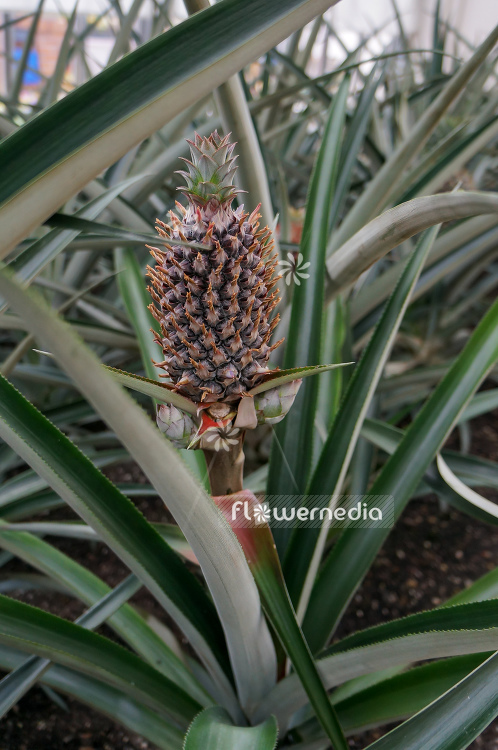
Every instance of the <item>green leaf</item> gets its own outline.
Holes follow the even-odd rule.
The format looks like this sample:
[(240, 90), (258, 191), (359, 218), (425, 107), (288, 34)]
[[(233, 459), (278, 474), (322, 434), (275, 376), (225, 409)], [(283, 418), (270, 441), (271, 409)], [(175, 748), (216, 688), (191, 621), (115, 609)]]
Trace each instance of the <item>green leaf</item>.
[[(495, 245), (498, 234), (496, 227), (498, 219), (495, 214), (474, 217), (458, 223), (455, 227), (440, 234), (428, 259), (418, 287), (414, 292), (413, 299), (417, 298), (450, 272), (475, 261)], [(397, 264), (393, 264), (360, 290), (351, 304), (351, 319), (354, 326), (375, 310), (388, 297), (395, 285), (398, 275)]]
[[(398, 283), (384, 310), (381, 318), (349, 382), (345, 395), (322, 450), (307, 491), (314, 505), (317, 505), (316, 496), (335, 498), (342, 493), (345, 479), (363, 423), (410, 300), (411, 296), (429, 252), (436, 238), (439, 227), (435, 227), (424, 234), (417, 245), (405, 267)], [(298, 602), (306, 579), (307, 584), (300, 610), (304, 610), (322, 555), (327, 536), (327, 527), (325, 523), (321, 529), (298, 528), (294, 530), (284, 565), (285, 578), (294, 602)]]
[[(317, 411), (316, 415), (317, 427), (315, 455), (318, 455), (322, 445), (330, 428), (340, 403), (345, 377), (342, 370), (329, 372), (324, 378), (320, 378)], [(345, 307), (342, 299), (338, 298), (324, 309), (323, 336), (324, 340), (323, 345), (325, 359), (341, 359), (346, 339), (346, 322)]]
[[(183, 750), (183, 733), (171, 724), (156, 711), (149, 708), (112, 686), (63, 666), (53, 665), (41, 678), (42, 683), (57, 691), (68, 695), (98, 711), (146, 738), (161, 750)], [(19, 667), (26, 655), (9, 647), (0, 645), (0, 664), (3, 669), (14, 669)]]
[[(79, 233), (78, 229), (55, 229), (30, 245), (18, 255), (9, 265), (10, 269), (15, 272), (18, 279), (28, 284), (52, 261), (58, 256)], [(137, 182), (141, 178), (133, 177), (109, 189), (76, 212), (76, 216), (90, 219), (99, 216), (120, 193), (131, 185)]]
[(271, 375), (265, 375), (265, 379), (262, 383), (248, 391), (248, 395), (252, 396), (280, 386), (286, 383), (299, 379), (306, 378), (313, 375), (328, 372), (332, 370), (354, 364), (353, 362), (346, 362), (326, 365), (322, 365), (299, 367), (281, 370), (275, 370)]
[(13, 647), (70, 667), (110, 684), (161, 713), (165, 713), (182, 726), (186, 726), (200, 708), (198, 703), (192, 699), (178, 686), (129, 651), (109, 640), (79, 626), (31, 606), (0, 595), (0, 642)]
[(489, 599), (498, 598), (498, 567), (483, 576), (466, 588), (449, 599), (444, 606), (449, 605), (460, 604), (475, 601), (481, 601)]
[[(395, 518), (398, 518), (434, 457), (448, 435), (460, 414), (498, 357), (498, 302), (495, 302), (473, 333), (466, 346), (410, 426), (395, 453), (390, 457), (370, 490), (372, 496), (388, 495), (393, 497)], [(326, 642), (342, 612), (373, 561), (378, 551), (389, 533), (389, 529), (369, 528), (356, 530), (346, 529), (334, 547), (319, 576), (312, 593), (304, 624), (304, 630), (313, 649), (317, 650)]]
[[(50, 660), (37, 657), (31, 657), (0, 681), (0, 718), (5, 715), (37, 681), (50, 665)], [(100, 626), (107, 618), (111, 616), (132, 596), (137, 592), (141, 585), (137, 578), (132, 574), (95, 604), (74, 622), (78, 625), (93, 630)]]
[(27, 34), (20, 59), (16, 68), (16, 74), (12, 89), (9, 93), (10, 100), (15, 104), (18, 102), (23, 83), (24, 78), (28, 64), (29, 54), (32, 48), (41, 16), (43, 7), (45, 0), (39, 0), (37, 9), (34, 15)]
[(331, 209), (331, 217), (329, 227), (331, 233), (335, 231), (337, 221), (348, 195), (348, 189), (352, 178), (353, 170), (356, 165), (359, 153), (364, 144), (366, 131), (372, 115), (372, 105), (375, 99), (375, 95), (383, 77), (378, 71), (379, 64), (373, 66), (372, 70), (367, 79), (361, 93), (353, 115), (347, 126), (339, 169), (339, 175)]
[[(360, 676), (422, 660), (448, 657), (467, 654), (488, 652), (497, 649), (498, 637), (498, 601), (486, 601), (442, 608), (414, 615), (360, 631), (343, 639), (327, 650), (326, 655), (316, 661), (325, 686), (328, 690)], [(290, 675), (278, 683), (255, 714), (255, 720), (261, 721), (270, 714), (275, 714), (280, 725), (284, 725), (291, 715), (307, 702), (306, 694), (296, 675)]]
[[(248, 712), (260, 697), (270, 689), (276, 679), (276, 660), (273, 642), (261, 611), (257, 588), (239, 544), (219, 510), (177, 458), (176, 453), (149, 418), (104, 369), (95, 356), (54, 312), (31, 291), (24, 290), (4, 274), (0, 274), (0, 293), (8, 298), (9, 304), (27, 320), (33, 333), (55, 356), (95, 409), (133, 456), (174, 516), (188, 541), (201, 566), (223, 626), (240, 699)], [(218, 663), (197, 631), (190, 628), (189, 639), (197, 644), (199, 653), (224, 695), (227, 707), (233, 715), (240, 715), (240, 709), (235, 701), (231, 686)], [(45, 462), (13, 433), (9, 431), (9, 442), (42, 476), (49, 470)], [(203, 628), (218, 630), (218, 620), (212, 613), (212, 605), (208, 605), (207, 614), (201, 623)], [(173, 615), (184, 630), (189, 622), (178, 609)], [(154, 582), (149, 580), (147, 584), (153, 593), (158, 592)], [(120, 518), (111, 514), (109, 521), (114, 527)], [(144, 574), (126, 562), (139, 578)], [(192, 604), (193, 599), (183, 591), (182, 596)], [(102, 493), (98, 502), (101, 511), (104, 504)], [(94, 521), (87, 515), (83, 518), (93, 525)], [(136, 540), (143, 535), (134, 532)]]
[(220, 707), (213, 707), (204, 710), (194, 719), (186, 735), (183, 750), (234, 750), (274, 750), (277, 744), (278, 730), (275, 718), (270, 718), (258, 726), (246, 727), (238, 727), (234, 726), (225, 710)]
[(197, 415), (197, 407), (195, 403), (178, 393), (158, 382), (133, 373), (129, 373), (110, 367), (105, 367), (119, 384), (131, 389), (149, 396), (161, 403), (171, 403), (186, 412), (193, 415)]
[(226, 666), (223, 638), (214, 609), (199, 584), (178, 557), (129, 500), (116, 489), (70, 441), (14, 389), (4, 378), (0, 378), (0, 435), (41, 474), (70, 506), (93, 528), (144, 583), (186, 633), (194, 646), (210, 661), (207, 655), (214, 651), (221, 663)]
[(68, 20), (66, 30), (63, 37), (54, 71), (41, 98), (45, 107), (57, 100), (64, 77), (65, 72), (69, 62), (68, 57), (75, 24), (77, 19), (78, 2), (76, 1), (71, 15)]
[[(452, 103), (461, 92), (492, 50), (498, 38), (498, 27), (495, 27), (471, 57), (450, 80), (439, 95), (425, 111), (411, 130), (405, 140), (401, 142), (384, 164), (355, 204), (338, 231), (331, 239), (329, 250), (336, 249), (342, 245), (369, 220), (395, 197), (399, 178), (412, 160), (420, 150)], [(433, 223), (440, 223), (444, 220), (440, 218)]]
[(382, 680), (367, 689), (358, 692), (349, 698), (338, 702), (332, 699), (342, 723), (347, 731), (357, 731), (363, 728), (392, 723), (420, 711), (466, 676), (487, 658), (481, 655), (466, 655), (429, 664), (414, 668), (405, 673)]
[(478, 511), (482, 511), (485, 519), (497, 524), (498, 522), (498, 505), (479, 494), (466, 485), (454, 474), (442, 456), (438, 454), (436, 461), (437, 468), (440, 476), (450, 489)]
[[(86, 604), (91, 606), (111, 592), (109, 587), (96, 576), (81, 565), (43, 540), (25, 532), (4, 530), (7, 524), (0, 523), (0, 548), (10, 552), (47, 576)], [(108, 624), (123, 640), (141, 656), (170, 679), (179, 685), (202, 705), (206, 704), (206, 695), (197, 682), (181, 661), (135, 610), (130, 605), (125, 605), (109, 619)]]
[(352, 283), (374, 263), (408, 238), (432, 226), (445, 222), (489, 213), (493, 214), (498, 211), (498, 196), (490, 193), (457, 191), (457, 192), (420, 197), (399, 205), (383, 213), (362, 227), (349, 240), (339, 247), (327, 261), (327, 275), (325, 297), (327, 302)]
[(0, 213), (3, 229), (2, 258), (22, 238), (93, 178), (199, 98), (330, 6), (330, 0), (277, 0), (270, 4), (262, 0), (251, 0), (250, 5), (244, 0), (224, 0), (144, 44), (37, 116), (0, 143), (0, 159), (3, 169), (0, 185)]
[[(289, 333), (287, 338), (284, 359), (284, 368), (293, 368), (318, 364), (321, 356), (321, 333), (324, 287), (323, 268), (331, 202), (338, 175), (338, 167), (350, 80), (346, 75), (331, 106), (320, 150), (316, 160), (308, 194), (302, 240), (300, 248), (304, 261), (309, 263), (309, 277), (294, 286)], [(314, 422), (318, 390), (316, 379), (303, 383), (293, 408), (275, 430), (269, 470), (268, 489), (269, 494), (293, 494), (305, 491), (312, 458)], [(290, 529), (275, 529), (275, 540), (279, 549), (283, 550), (289, 537)], [(293, 469), (290, 476), (289, 465)]]
[[(234, 524), (233, 529), (245, 554), (259, 590), (264, 608), (270, 621), (284, 648), (320, 722), (333, 744), (334, 750), (347, 750), (347, 744), (322, 682), (320, 674), (312, 657), (296, 618), (286, 587), (271, 531), (267, 523), (258, 523), (257, 527)], [(221, 505), (228, 521), (233, 523), (235, 506), (239, 503), (247, 503), (251, 509), (253, 519), (258, 505), (256, 497), (248, 491), (221, 498)]]
[[(10, 479), (5, 481), (0, 489), (0, 508), (11, 503), (45, 489), (48, 485), (46, 481), (30, 470), (25, 470)], [(90, 453), (88, 457), (97, 468), (105, 468), (125, 459), (128, 454), (120, 449), (114, 450), (101, 451), (96, 454)]]
[(157, 369), (154, 365), (152, 360), (159, 361), (161, 352), (158, 346), (154, 341), (150, 329), (158, 330), (158, 325), (148, 309), (150, 298), (146, 290), (145, 275), (141, 269), (134, 253), (129, 249), (116, 248), (114, 252), (115, 266), (118, 273), (118, 284), (121, 297), (125, 305), (130, 320), (138, 340), (147, 377), (152, 380), (157, 380)]
[[(120, 225), (107, 224), (78, 217), (77, 214), (54, 213), (43, 224), (60, 228), (75, 229), (90, 236), (81, 239), (82, 243), (91, 243), (95, 240), (104, 241), (108, 238), (107, 245), (109, 246), (122, 244), (126, 246), (138, 244), (142, 246), (146, 243), (157, 242), (158, 238), (157, 233), (133, 230)], [(202, 244), (193, 242), (185, 242), (179, 239), (175, 241), (178, 245), (198, 249), (206, 249)], [(141, 183), (146, 183), (146, 177), (138, 174), (133, 181), (136, 190), (143, 188)], [(127, 183), (125, 199), (130, 194), (131, 183)], [(140, 226), (145, 222), (142, 218), (136, 222)], [(128, 209), (131, 213), (126, 215), (134, 215), (132, 209)]]
[(498, 653), (488, 659), (463, 680), (426, 708), (379, 740), (368, 746), (377, 750), (398, 750), (401, 742), (404, 750), (464, 750), (493, 720), (498, 714)]
[(458, 421), (459, 424), (498, 408), (498, 388), (497, 388), (477, 393), (469, 403), (461, 415)]
[[(496, 524), (497, 510), (496, 504), (479, 495), (463, 483), (493, 487), (498, 487), (498, 464), (472, 456), (463, 455), (450, 451), (443, 451), (436, 460), (436, 466), (431, 465), (424, 475), (424, 482), (442, 498), (458, 509), (479, 520), (489, 523)], [(403, 438), (404, 431), (391, 425), (374, 420), (365, 420), (361, 433), (370, 441), (390, 454), (394, 453)], [(437, 464), (441, 461), (446, 468), (444, 477), (438, 470)], [(466, 409), (458, 421), (459, 423), (465, 414)]]

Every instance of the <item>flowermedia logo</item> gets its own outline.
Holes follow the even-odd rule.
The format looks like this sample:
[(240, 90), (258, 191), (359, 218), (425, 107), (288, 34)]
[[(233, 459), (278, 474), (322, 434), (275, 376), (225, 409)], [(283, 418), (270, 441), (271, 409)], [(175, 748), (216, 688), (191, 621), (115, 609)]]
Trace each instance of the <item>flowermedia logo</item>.
[(231, 504), (230, 515), (233, 527), (256, 527), (266, 523), (273, 527), (301, 527), (318, 528), (324, 524), (336, 527), (369, 527), (390, 528), (394, 522), (393, 496), (355, 496), (347, 495), (331, 497), (330, 495), (320, 496), (266, 496), (257, 503), (252, 503), (247, 500), (237, 500)]

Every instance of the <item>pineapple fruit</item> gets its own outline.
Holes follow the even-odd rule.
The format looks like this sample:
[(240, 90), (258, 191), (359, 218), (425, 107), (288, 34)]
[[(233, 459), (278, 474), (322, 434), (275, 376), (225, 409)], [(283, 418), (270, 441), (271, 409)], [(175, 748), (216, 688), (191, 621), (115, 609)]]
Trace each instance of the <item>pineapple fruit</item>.
[[(271, 320), (271, 314), (279, 301), (274, 273), (277, 262), (273, 254), (273, 242), (268, 228), (260, 229), (258, 207), (249, 216), (241, 205), (234, 210), (232, 203), (238, 191), (232, 182), (235, 171), (233, 149), (228, 136), (221, 138), (216, 131), (206, 138), (196, 135), (195, 141), (189, 141), (192, 160), (185, 160), (188, 170), (179, 172), (187, 183), (180, 188), (189, 202), (186, 208), (178, 203), (179, 216), (170, 211), (170, 226), (158, 220), (157, 228), (165, 249), (149, 248), (156, 262), (155, 268), (147, 268), (153, 285), (149, 289), (154, 302), (149, 308), (162, 329), (156, 340), (164, 351), (164, 362), (158, 363), (179, 393), (204, 406), (217, 402), (237, 402), (245, 392), (257, 384), (267, 370), (269, 355), (281, 342), (270, 345), (270, 337), (278, 321), (278, 314)], [(200, 249), (177, 244), (178, 240), (196, 244)]]
[(156, 226), (163, 247), (148, 247), (156, 262), (154, 268), (148, 267), (149, 289), (153, 302), (149, 308), (160, 325), (160, 333), (154, 335), (164, 354), (164, 360), (156, 364), (169, 380), (168, 387), (197, 404), (197, 422), (174, 407), (158, 406), (157, 424), (176, 446), (218, 451), (241, 441), (245, 431), (265, 422), (274, 423), (281, 420), (291, 405), (301, 381), (272, 389), (254, 399), (247, 392), (275, 373), (268, 368), (269, 355), (284, 339), (270, 345), (270, 339), (280, 317), (272, 314), (280, 299), (275, 285), (280, 277), (274, 274), (277, 264), (270, 230), (259, 226), (259, 206), (249, 215), (242, 206), (233, 209), (232, 203), (238, 192), (232, 181), (235, 171), (234, 145), (215, 131), (208, 137), (197, 136), (190, 142), (191, 160), (185, 159), (188, 171), (179, 171), (187, 184), (179, 188), (187, 198), (186, 208), (177, 202), (178, 215), (170, 211), (170, 225), (158, 220)]

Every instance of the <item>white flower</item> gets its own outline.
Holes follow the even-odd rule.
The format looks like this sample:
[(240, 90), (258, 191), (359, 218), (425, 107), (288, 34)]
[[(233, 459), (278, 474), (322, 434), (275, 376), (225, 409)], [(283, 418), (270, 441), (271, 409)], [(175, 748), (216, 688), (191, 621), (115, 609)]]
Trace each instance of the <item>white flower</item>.
[(206, 442), (210, 443), (209, 448), (216, 451), (224, 450), (229, 452), (230, 446), (237, 444), (239, 438), (237, 437), (240, 432), (239, 428), (229, 426), (225, 427), (220, 426), (217, 430), (210, 430), (203, 434)]
[(288, 251), (287, 256), (288, 260), (281, 260), (277, 262), (285, 269), (282, 272), (286, 284), (290, 285), (292, 281), (299, 286), (301, 282), (300, 279), (305, 279), (309, 278), (310, 274), (303, 271), (310, 266), (310, 262), (303, 263), (304, 257), (300, 251), (295, 259), (293, 253), (289, 252)]

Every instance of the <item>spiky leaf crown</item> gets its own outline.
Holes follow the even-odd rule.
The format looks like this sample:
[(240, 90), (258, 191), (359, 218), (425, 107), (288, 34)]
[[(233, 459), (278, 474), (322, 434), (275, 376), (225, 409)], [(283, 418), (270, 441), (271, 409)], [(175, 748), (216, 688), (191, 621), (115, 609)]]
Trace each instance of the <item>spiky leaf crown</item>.
[(186, 185), (179, 188), (191, 202), (202, 207), (213, 199), (221, 203), (231, 202), (237, 193), (241, 192), (231, 183), (237, 168), (234, 164), (237, 157), (232, 157), (235, 144), (229, 143), (230, 133), (222, 139), (215, 130), (209, 137), (202, 137), (196, 133), (194, 141), (187, 140), (190, 146), (191, 160), (180, 157), (187, 165), (188, 172), (179, 169), (177, 173), (185, 177)]
[[(156, 263), (155, 269), (147, 268), (153, 286), (148, 288), (155, 303), (149, 307), (162, 329), (156, 340), (162, 347), (165, 359), (157, 365), (166, 371), (178, 391), (195, 401), (210, 404), (216, 402), (235, 402), (268, 372), (267, 364), (270, 352), (282, 342), (270, 346), (270, 338), (279, 317), (270, 317), (279, 300), (274, 273), (277, 261), (272, 253), (273, 243), (269, 228), (259, 229), (257, 208), (249, 216), (241, 206), (234, 210), (231, 204), (237, 191), (232, 183), (234, 171), (233, 144), (229, 144), (229, 135), (221, 139), (215, 131), (208, 139), (197, 136), (191, 143), (192, 161), (187, 161), (189, 172), (182, 172), (188, 184), (181, 188), (188, 200), (187, 209), (177, 203), (181, 218), (170, 211), (170, 226), (158, 220), (157, 229), (166, 249), (150, 248)], [(176, 244), (175, 240), (200, 244), (202, 249)]]

